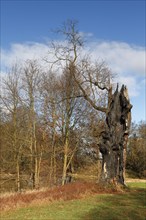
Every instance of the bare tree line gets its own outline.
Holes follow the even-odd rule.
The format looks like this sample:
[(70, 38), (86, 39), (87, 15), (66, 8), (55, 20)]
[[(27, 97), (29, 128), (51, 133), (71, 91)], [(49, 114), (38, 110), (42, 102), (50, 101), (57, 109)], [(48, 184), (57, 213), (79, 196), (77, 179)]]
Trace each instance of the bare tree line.
[[(37, 189), (40, 185), (42, 176), (47, 175), (46, 181), (51, 185), (59, 183), (63, 185), (69, 180), (70, 182), (72, 177), (68, 175), (75, 172), (85, 160), (85, 155), (89, 154), (93, 160), (99, 158), (99, 148), (103, 158), (107, 158), (103, 162), (103, 174), (104, 180), (118, 179), (119, 171), (113, 172), (112, 169), (119, 169), (120, 165), (116, 164), (116, 168), (110, 165), (121, 158), (119, 154), (123, 155), (123, 141), (126, 146), (126, 139), (122, 139), (129, 133), (130, 121), (130, 111), (131, 107), (128, 96), (125, 95), (126, 90), (124, 86), (121, 92), (123, 96), (118, 93), (118, 88), (116, 91), (112, 82), (114, 75), (104, 62), (92, 62), (88, 56), (81, 56), (81, 50), (84, 43), (77, 29), (77, 23), (74, 21), (69, 21), (56, 31), (64, 35), (67, 43), (63, 45), (52, 44), (53, 62), (45, 58), (45, 60), (48, 64), (48, 71), (44, 71), (38, 63), (34, 60), (28, 60), (21, 68), (16, 64), (4, 78), (2, 83), (1, 104), (1, 129), (2, 133), (1, 140), (2, 145), (1, 156), (2, 173), (11, 173), (15, 174), (16, 187), (19, 192), (23, 185), (23, 181), (22, 176), (26, 174), (30, 186)], [(125, 97), (125, 115), (119, 115), (118, 121), (110, 116), (110, 110), (115, 111), (114, 103), (123, 106), (118, 102), (113, 102), (115, 97)], [(105, 131), (117, 135), (118, 129), (122, 132), (121, 140), (117, 140), (116, 144), (122, 148), (117, 148), (117, 154), (113, 149), (114, 142), (110, 139), (105, 142)], [(124, 167), (122, 167), (121, 174), (123, 178)], [(114, 125), (112, 120), (116, 120)], [(59, 67), (59, 75), (57, 71)], [(122, 122), (121, 117), (124, 117)], [(114, 157), (117, 157), (114, 162)], [(123, 165), (123, 158), (121, 162)], [(104, 120), (107, 119), (108, 123)], [(124, 184), (124, 181), (120, 183)]]

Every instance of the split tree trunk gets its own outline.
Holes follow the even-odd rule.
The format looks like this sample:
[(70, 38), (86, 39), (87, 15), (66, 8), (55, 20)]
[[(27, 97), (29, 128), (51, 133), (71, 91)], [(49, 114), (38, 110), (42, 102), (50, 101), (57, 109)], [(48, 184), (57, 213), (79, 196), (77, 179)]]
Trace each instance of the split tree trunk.
[(117, 184), (118, 183), (125, 185), (125, 180), (124, 180), (126, 156), (126, 148), (127, 144), (130, 125), (131, 117), (131, 112), (132, 105), (131, 105), (129, 100), (127, 88), (123, 85), (120, 91), (118, 91), (118, 85), (114, 94), (112, 95), (107, 114), (106, 119), (106, 121), (104, 131), (101, 132), (101, 138), (99, 146), (100, 151), (102, 154), (103, 159), (102, 166), (102, 174), (101, 178), (103, 181)]

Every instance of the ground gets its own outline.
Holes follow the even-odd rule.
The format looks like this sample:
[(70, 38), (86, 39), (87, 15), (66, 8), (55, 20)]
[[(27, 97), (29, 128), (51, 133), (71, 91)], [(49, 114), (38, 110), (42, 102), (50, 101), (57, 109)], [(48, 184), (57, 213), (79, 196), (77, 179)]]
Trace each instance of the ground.
[(97, 219), (104, 220), (115, 220), (121, 220), (125, 219), (129, 220), (133, 220), (137, 219), (141, 220), (145, 220), (146, 212), (145, 206), (146, 198), (146, 181), (142, 180), (135, 180), (129, 179), (127, 183), (130, 188), (119, 192), (112, 188), (104, 189), (100, 186), (94, 183), (78, 182), (73, 183), (62, 187), (58, 187), (50, 189), (31, 192), (21, 193), (22, 194), (3, 195), (1, 198), (1, 219), (6, 220), (20, 219), (21, 220), (69, 220), (67, 219), (74, 220), (99, 220)]

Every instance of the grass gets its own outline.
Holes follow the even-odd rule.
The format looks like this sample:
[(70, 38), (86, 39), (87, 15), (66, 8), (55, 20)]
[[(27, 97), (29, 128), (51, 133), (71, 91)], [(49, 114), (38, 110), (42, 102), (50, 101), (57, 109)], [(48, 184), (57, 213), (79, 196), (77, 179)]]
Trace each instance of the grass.
[(51, 203), (39, 204), (28, 206), (24, 208), (20, 208), (12, 211), (13, 210), (2, 212), (1, 219), (4, 220), (99, 220), (97, 219), (104, 220), (134, 220), (136, 219), (141, 220), (145, 220), (146, 214), (145, 205), (146, 199), (145, 197), (146, 193), (145, 188), (145, 183), (141, 183), (137, 182), (136, 183), (132, 182), (133, 183), (128, 183), (129, 189), (126, 193), (116, 194), (97, 194), (88, 196), (81, 199), (77, 199), (64, 201), (55, 201)]
[(141, 189), (146, 189), (146, 182), (131, 182), (126, 185), (130, 187), (130, 188)]

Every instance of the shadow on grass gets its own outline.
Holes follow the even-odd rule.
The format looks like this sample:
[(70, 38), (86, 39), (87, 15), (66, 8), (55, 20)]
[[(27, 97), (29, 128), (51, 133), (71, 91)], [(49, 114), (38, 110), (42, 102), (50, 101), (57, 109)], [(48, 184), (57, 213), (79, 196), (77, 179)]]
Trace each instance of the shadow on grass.
[(118, 195), (108, 196), (103, 200), (99, 202), (97, 200), (97, 207), (94, 207), (90, 212), (85, 215), (82, 219), (87, 220), (124, 220), (137, 220), (135, 219), (141, 220), (145, 220), (146, 218), (146, 190), (138, 190), (138, 191), (130, 193), (127, 193), (123, 195)]

